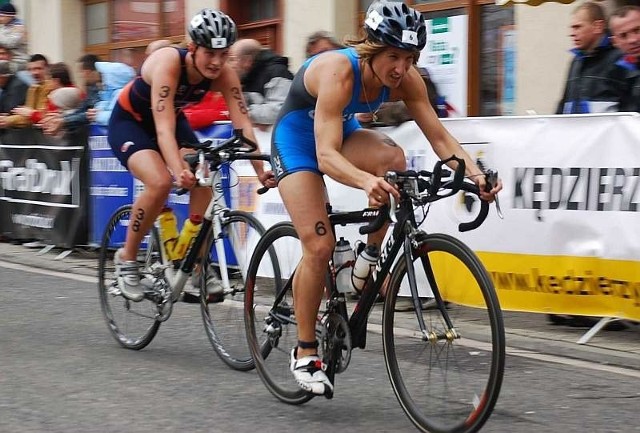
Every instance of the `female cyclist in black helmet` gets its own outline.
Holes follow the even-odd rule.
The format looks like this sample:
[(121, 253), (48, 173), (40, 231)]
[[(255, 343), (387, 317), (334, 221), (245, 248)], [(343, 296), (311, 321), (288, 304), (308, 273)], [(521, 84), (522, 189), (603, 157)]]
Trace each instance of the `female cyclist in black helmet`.
[[(144, 189), (134, 202), (124, 247), (117, 251), (114, 259), (119, 286), (124, 296), (134, 301), (142, 300), (143, 292), (135, 260), (140, 243), (163, 208), (174, 182), (181, 188), (193, 188), (196, 181), (184, 159), (178, 143), (198, 141), (182, 112), (186, 105), (200, 101), (208, 90), (221, 92), (225, 98), (234, 128), (243, 129), (244, 135), (255, 142), (252, 126), (248, 116), (238, 77), (227, 63), (229, 48), (237, 39), (237, 30), (234, 21), (224, 13), (210, 9), (203, 9), (191, 19), (188, 31), (191, 41), (186, 49), (165, 47), (152, 52), (142, 65), (140, 75), (125, 86), (111, 115), (108, 131), (108, 141), (115, 155), (132, 174), (144, 184)], [(196, 188), (190, 191), (190, 213), (203, 214), (211, 196), (210, 188)], [(262, 162), (252, 161), (261, 184), (275, 186), (271, 173), (263, 170)]]
[[(411, 114), (438, 156), (444, 159), (454, 155), (464, 158), (468, 175), (484, 190), (485, 180), (476, 164), (442, 125), (430, 104), (424, 82), (414, 65), (426, 43), (426, 26), (421, 14), (402, 3), (378, 1), (369, 6), (364, 25), (366, 37), (343, 50), (327, 51), (306, 61), (295, 76), (289, 93), (275, 125), (272, 137), (272, 166), (278, 179), (279, 191), (302, 243), (303, 257), (296, 271), (293, 283), (295, 313), (298, 326), (298, 344), (291, 352), (290, 366), (299, 387), (316, 394), (323, 394), (333, 386), (325, 375), (321, 361), (318, 357), (315, 333), (316, 317), (323, 294), (325, 270), (335, 244), (327, 216), (324, 174), (339, 182), (365, 191), (370, 205), (379, 206), (389, 201), (389, 194), (399, 198), (399, 192), (382, 177), (387, 170), (406, 170), (405, 154), (390, 138), (379, 132), (361, 128), (353, 114), (361, 112), (375, 113), (380, 104), (387, 100), (404, 100)], [(482, 199), (491, 201), (502, 187), (499, 182), (491, 191), (482, 193)], [(384, 229), (370, 236), (367, 242), (380, 245), (385, 233)]]

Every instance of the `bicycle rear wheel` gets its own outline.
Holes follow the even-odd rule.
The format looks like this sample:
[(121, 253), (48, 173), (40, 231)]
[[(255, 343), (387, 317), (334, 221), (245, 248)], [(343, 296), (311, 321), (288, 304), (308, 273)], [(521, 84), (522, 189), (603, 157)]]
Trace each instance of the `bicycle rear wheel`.
[(222, 217), (222, 229), (216, 238), (211, 235), (206, 248), (207, 254), (203, 266), (211, 266), (216, 275), (220, 277), (219, 261), (217, 251), (220, 246), (224, 248), (230, 287), (224, 289), (224, 298), (208, 299), (204, 277), (205, 273), (201, 273), (200, 289), (201, 309), (205, 330), (214, 350), (227, 365), (234, 369), (244, 371), (255, 368), (247, 342), (244, 324), (244, 313), (245, 279), (250, 258), (253, 251), (260, 237), (264, 234), (265, 230), (261, 223), (249, 213), (238, 211), (228, 211)]
[[(126, 237), (126, 231), (130, 220), (131, 206), (127, 205), (120, 208), (113, 214), (106, 227), (101, 243), (98, 268), (98, 286), (101, 308), (110, 332), (119, 344), (126, 348), (137, 350), (142, 349), (150, 343), (156, 334), (161, 323), (158, 319), (158, 303), (146, 298), (139, 302), (133, 302), (125, 298), (119, 290), (115, 276), (115, 267), (113, 259), (116, 250), (124, 245)], [(137, 261), (140, 266), (141, 274), (150, 273), (151, 266), (155, 263), (161, 264), (160, 243), (158, 231), (153, 226), (151, 231), (141, 246), (138, 254)]]
[[(392, 387), (403, 409), (410, 419), (421, 431), (440, 433), (478, 431), (490, 416), (498, 397), (503, 377), (505, 360), (505, 337), (501, 310), (491, 279), (477, 256), (462, 242), (448, 235), (430, 234), (413, 256), (419, 292), (429, 285), (432, 291), (431, 305), (421, 312), (429, 334), (423, 336), (419, 329), (415, 311), (402, 313), (394, 311), (399, 292), (408, 293), (407, 263), (403, 256), (392, 273), (383, 313), (383, 344), (385, 360)], [(452, 326), (447, 325), (448, 318)]]
[[(283, 402), (291, 404), (302, 404), (314, 397), (300, 388), (295, 381), (289, 368), (290, 352), (297, 344), (297, 328), (290, 279), (302, 256), (302, 248), (296, 232), (291, 223), (280, 223), (270, 228), (260, 240), (251, 259), (247, 277), (244, 303), (246, 332), (250, 350), (259, 376), (270, 392)], [(276, 302), (277, 294), (282, 294), (280, 300)]]

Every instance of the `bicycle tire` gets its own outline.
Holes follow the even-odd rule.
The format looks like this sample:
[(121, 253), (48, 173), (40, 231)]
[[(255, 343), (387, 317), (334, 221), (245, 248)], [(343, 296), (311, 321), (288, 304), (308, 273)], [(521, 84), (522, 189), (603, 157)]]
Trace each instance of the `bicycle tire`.
[[(419, 330), (415, 310), (405, 313), (395, 311), (399, 290), (408, 287), (406, 259), (401, 257), (391, 275), (383, 312), (383, 345), (386, 367), (392, 387), (401, 406), (413, 424), (423, 432), (440, 433), (468, 433), (478, 431), (490, 417), (498, 398), (503, 378), (505, 362), (505, 338), (502, 314), (492, 281), (479, 258), (461, 241), (446, 234), (429, 234), (414, 255), (414, 264), (419, 286), (429, 280), (427, 268), (431, 267), (434, 281), (432, 306), (421, 311), (428, 329), (440, 333), (442, 339), (425, 340)], [(447, 329), (442, 310), (446, 311), (459, 338), (444, 334)], [(435, 293), (440, 293), (440, 301)]]
[[(286, 403), (296, 405), (309, 401), (314, 396), (300, 388), (295, 381), (289, 368), (290, 352), (297, 344), (297, 329), (294, 312), (292, 292), (290, 288), (279, 304), (275, 305), (276, 293), (285, 286), (302, 255), (299, 238), (292, 224), (288, 223), (279, 223), (268, 229), (257, 245), (250, 262), (245, 291), (245, 322), (248, 344), (259, 376), (269, 391), (277, 398)], [(269, 276), (268, 271), (274, 272)]]
[[(115, 268), (113, 257), (117, 249), (123, 247), (130, 215), (132, 209), (130, 205), (125, 205), (116, 210), (107, 224), (101, 242), (98, 267), (98, 286), (101, 309), (109, 330), (111, 334), (121, 346), (134, 350), (139, 350), (147, 346), (154, 338), (159, 328), (161, 322), (156, 318), (157, 304), (146, 298), (139, 302), (131, 302), (119, 293), (115, 277)], [(142, 269), (149, 269), (154, 261), (161, 260), (159, 249), (160, 240), (157, 228), (152, 226), (146, 245), (142, 245), (138, 254), (138, 261)]]
[(222, 242), (233, 255), (236, 261), (235, 267), (227, 266), (231, 288), (225, 292), (224, 297), (209, 300), (206, 291), (206, 285), (204, 279), (204, 273), (201, 273), (200, 287), (201, 311), (206, 333), (214, 350), (223, 362), (233, 369), (241, 371), (247, 371), (254, 368), (254, 363), (248, 345), (245, 333), (244, 318), (244, 282), (251, 254), (260, 237), (264, 234), (265, 230), (262, 224), (251, 214), (243, 211), (229, 211), (224, 214), (221, 234), (215, 239), (210, 235), (206, 247), (207, 254), (204, 259), (203, 266), (213, 266), (219, 278), (219, 268), (215, 264), (216, 243)]

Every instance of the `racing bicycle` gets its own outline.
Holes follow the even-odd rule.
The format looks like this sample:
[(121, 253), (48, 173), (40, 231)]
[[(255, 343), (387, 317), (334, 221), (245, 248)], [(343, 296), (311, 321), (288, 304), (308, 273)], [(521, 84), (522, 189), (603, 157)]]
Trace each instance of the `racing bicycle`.
[[(381, 324), (383, 349), (387, 373), (399, 403), (413, 424), (423, 432), (474, 432), (480, 429), (491, 414), (500, 392), (505, 364), (505, 333), (500, 305), (492, 282), (483, 264), (470, 248), (453, 236), (440, 233), (427, 233), (418, 227), (426, 218), (431, 203), (461, 192), (481, 205), (475, 220), (459, 224), (461, 232), (481, 226), (488, 213), (489, 203), (480, 200), (477, 186), (466, 181), (464, 160), (453, 157), (444, 161), (438, 161), (432, 171), (387, 172), (384, 179), (398, 187), (401, 197), (397, 204), (391, 195), (390, 206), (347, 212), (333, 212), (328, 205), (329, 219), (334, 235), (338, 226), (360, 224), (359, 232), (363, 235), (377, 231), (390, 221), (392, 226), (378, 259), (354, 308), (336, 288), (336, 270), (331, 260), (327, 263), (325, 299), (318, 315), (316, 335), (320, 344), (319, 352), (335, 391), (337, 375), (348, 369), (353, 349), (366, 347), (369, 316), (378, 298), (384, 296)], [(244, 301), (247, 337), (258, 374), (270, 392), (286, 404), (302, 404), (315, 397), (297, 385), (289, 369), (289, 353), (298, 342), (292, 290), (293, 275), (301, 257), (301, 245), (293, 225), (287, 222), (270, 227), (257, 244), (248, 269)], [(409, 312), (396, 311), (399, 294), (412, 298), (413, 310)], [(455, 160), (458, 166), (454, 172), (442, 166)], [(490, 172), (487, 184), (497, 181), (497, 172)], [(429, 297), (431, 307), (424, 308), (420, 297)], [(332, 391), (324, 397), (334, 397)]]
[[(145, 292), (142, 302), (132, 302), (123, 296), (117, 284), (113, 259), (115, 251), (124, 244), (127, 227), (131, 220), (131, 205), (126, 205), (116, 210), (109, 220), (102, 238), (99, 257), (99, 295), (103, 314), (112, 335), (121, 346), (138, 351), (148, 345), (157, 333), (160, 325), (170, 317), (176, 302), (180, 300), (200, 303), (205, 330), (214, 350), (226, 364), (235, 369), (244, 370), (254, 368), (245, 337), (243, 311), (244, 279), (252, 249), (265, 230), (260, 222), (248, 212), (228, 209), (224, 197), (223, 166), (242, 160), (268, 160), (269, 156), (254, 153), (258, 146), (242, 135), (242, 130), (235, 130), (232, 137), (214, 146), (210, 141), (200, 143), (184, 143), (183, 147), (195, 149), (196, 153), (185, 156), (200, 186), (212, 187), (213, 197), (206, 210), (200, 227), (184, 257), (180, 260), (170, 260), (158, 219), (140, 248), (137, 259)], [(211, 267), (223, 289), (223, 296), (213, 299), (206, 294), (205, 272), (200, 272), (200, 295), (193, 295), (184, 290), (197, 263), (203, 269)]]

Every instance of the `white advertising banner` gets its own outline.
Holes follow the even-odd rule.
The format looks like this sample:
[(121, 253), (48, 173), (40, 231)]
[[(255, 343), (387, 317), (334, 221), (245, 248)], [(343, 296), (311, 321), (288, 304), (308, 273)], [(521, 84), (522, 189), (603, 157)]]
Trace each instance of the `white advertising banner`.
[[(493, 278), (503, 309), (619, 317), (640, 320), (640, 117), (636, 114), (616, 113), (594, 115), (507, 117), (444, 119), (444, 124), (472, 156), (482, 158), (487, 166), (499, 171), (505, 187), (499, 196), (504, 219), (499, 219), (493, 206), (485, 223), (474, 231), (461, 233), (456, 229), (460, 222), (473, 220), (478, 204), (461, 194), (434, 203), (423, 227), (427, 232), (444, 232), (459, 238), (478, 253)], [(415, 169), (431, 169), (437, 158), (413, 121), (395, 128), (381, 129), (405, 149), (409, 167)], [(364, 193), (326, 179), (332, 204), (338, 210), (354, 210), (367, 206)], [(271, 191), (258, 201), (259, 219), (267, 226), (289, 218), (276, 191)], [(356, 226), (344, 233), (352, 241), (358, 238)], [(269, 149), (269, 144), (261, 141), (262, 150)]]

